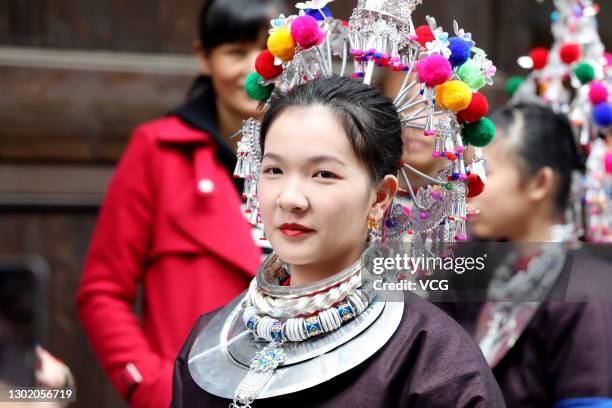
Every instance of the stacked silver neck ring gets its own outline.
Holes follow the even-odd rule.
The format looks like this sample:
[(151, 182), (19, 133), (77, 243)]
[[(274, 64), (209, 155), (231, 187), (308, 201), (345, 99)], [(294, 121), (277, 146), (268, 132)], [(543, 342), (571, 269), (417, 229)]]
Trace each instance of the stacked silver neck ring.
[(303, 341), (315, 336), (335, 330), (362, 313), (373, 300), (359, 288), (362, 284), (361, 272), (364, 266), (363, 257), (346, 269), (328, 278), (311, 285), (299, 286), (281, 286), (280, 282), (287, 277), (288, 273), (285, 267), (276, 256), (272, 255), (264, 263), (256, 277), (251, 283), (242, 314), (244, 324), (253, 334), (268, 341), (278, 342), (291, 341)]

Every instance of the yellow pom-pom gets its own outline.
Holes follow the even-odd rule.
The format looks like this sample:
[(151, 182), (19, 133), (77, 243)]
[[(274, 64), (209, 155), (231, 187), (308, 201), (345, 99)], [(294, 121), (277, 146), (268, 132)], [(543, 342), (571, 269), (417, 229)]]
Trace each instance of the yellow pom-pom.
[(456, 80), (448, 81), (443, 84), (436, 87), (436, 102), (446, 109), (452, 110), (457, 112), (466, 109), (470, 104), (472, 97), (472, 92), (470, 87), (462, 81)]
[(274, 56), (278, 58), (284, 62), (286, 62), (292, 59), (294, 54), (296, 45), (293, 39), (289, 30), (285, 29), (278, 29), (272, 33), (268, 39), (267, 44), (268, 49)]

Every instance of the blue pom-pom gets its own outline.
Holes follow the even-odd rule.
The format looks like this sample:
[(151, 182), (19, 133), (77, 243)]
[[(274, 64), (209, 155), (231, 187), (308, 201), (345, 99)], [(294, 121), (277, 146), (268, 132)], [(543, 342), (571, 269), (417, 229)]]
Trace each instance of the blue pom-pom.
[(559, 20), (560, 16), (559, 17), (559, 12), (555, 11), (553, 11), (550, 16), (552, 22), (557, 22)]
[(612, 104), (604, 102), (599, 104), (594, 107), (593, 112), (593, 118), (595, 122), (599, 127), (606, 128), (612, 126)]
[(451, 55), (449, 61), (453, 67), (458, 67), (462, 65), (469, 59), (471, 51), (471, 45), (466, 41), (459, 37), (450, 37), (449, 40), (449, 48), (451, 51)]
[(318, 21), (323, 21), (326, 17), (330, 17), (333, 15), (332, 14), (328, 7), (324, 7), (320, 9), (316, 9), (308, 8), (305, 10), (305, 14), (311, 16), (317, 20)]

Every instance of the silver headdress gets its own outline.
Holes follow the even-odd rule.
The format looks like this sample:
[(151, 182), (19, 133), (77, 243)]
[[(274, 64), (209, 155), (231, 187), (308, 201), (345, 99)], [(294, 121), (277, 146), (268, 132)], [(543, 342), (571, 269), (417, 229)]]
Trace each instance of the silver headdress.
[[(263, 51), (256, 64), (256, 69), (247, 80), (246, 88), (248, 95), (265, 103), (274, 91), (281, 94), (311, 79), (337, 74), (346, 75), (349, 62), (353, 58), (352, 76), (369, 84), (376, 68), (405, 73), (405, 78), (394, 101), (404, 127), (421, 130), (425, 135), (435, 138), (434, 160), (445, 160), (449, 164), (436, 176), (425, 175), (403, 161), (400, 177), (407, 183), (413, 206), (394, 203), (377, 236), (382, 239), (412, 241), (411, 252), (447, 253), (457, 240), (466, 240), (466, 196), (478, 193), (485, 181), (483, 156), (479, 149), (493, 138), (494, 127), (484, 116), (488, 107), (487, 99), (477, 91), (491, 82), (496, 70), (482, 49), (476, 48), (471, 36), (455, 23), (452, 38), (428, 16), (426, 25), (416, 30), (410, 15), (421, 0), (359, 0), (348, 23), (331, 17), (321, 18), (313, 25), (314, 19), (301, 4), (300, 14), (273, 20), (267, 50)], [(246, 178), (244, 195), (248, 200), (247, 206), (253, 224), (260, 221), (256, 190), (260, 160), (258, 124), (253, 118), (245, 121), (238, 149), (238, 163), (234, 176)], [(429, 185), (416, 191), (410, 186), (406, 171), (428, 179)], [(464, 151), (470, 144), (477, 149), (473, 163), (465, 163)], [(336, 56), (340, 64), (333, 63)]]

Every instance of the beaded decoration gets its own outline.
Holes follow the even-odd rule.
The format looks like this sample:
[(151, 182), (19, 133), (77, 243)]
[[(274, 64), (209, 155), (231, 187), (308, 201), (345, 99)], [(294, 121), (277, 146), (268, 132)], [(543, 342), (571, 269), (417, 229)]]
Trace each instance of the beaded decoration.
[(282, 321), (263, 314), (260, 310), (247, 301), (244, 306), (242, 316), (246, 328), (259, 338), (274, 342), (293, 341), (291, 342), (303, 341), (316, 336), (333, 331), (362, 313), (370, 303), (368, 296), (359, 289), (354, 289), (343, 300), (328, 308), (319, 311), (307, 317), (293, 317)]

